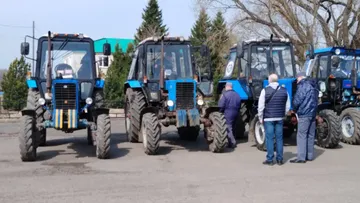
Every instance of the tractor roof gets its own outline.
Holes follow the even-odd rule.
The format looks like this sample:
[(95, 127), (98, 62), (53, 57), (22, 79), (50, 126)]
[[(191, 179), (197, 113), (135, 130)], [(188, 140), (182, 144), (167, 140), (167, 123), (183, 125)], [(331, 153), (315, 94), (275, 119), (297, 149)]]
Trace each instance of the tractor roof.
[[(251, 39), (243, 41), (244, 44), (247, 45), (251, 43), (268, 43), (270, 42), (270, 38), (254, 38), (252, 39)], [(287, 38), (274, 38), (273, 37), (272, 42), (279, 42), (286, 43), (290, 43), (290, 40)], [(238, 43), (234, 44), (231, 48), (236, 48), (237, 44)]]
[[(82, 33), (71, 33), (73, 34), (65, 33), (56, 33), (52, 32), (51, 35), (52, 37), (63, 38), (68, 38), (66, 37), (75, 38), (90, 38), (90, 37)], [(48, 35), (49, 34), (46, 34), (42, 35), (42, 37), (47, 37)]]
[[(314, 50), (314, 54), (325, 54), (329, 53), (336, 54), (336, 50), (339, 50), (340, 52), (340, 54), (347, 55), (353, 55), (355, 54), (360, 55), (360, 49), (350, 49), (343, 47), (325, 47), (327, 48), (322, 48), (316, 49)], [(309, 51), (306, 51), (306, 55), (310, 54), (309, 53)]]
[[(185, 37), (179, 36), (175, 36), (171, 37), (169, 36), (165, 36), (164, 39), (164, 41), (177, 41), (181, 42), (188, 41), (190, 40), (183, 38)], [(141, 41), (138, 45), (138, 46), (143, 44), (147, 42), (160, 42), (160, 38), (162, 37), (156, 36), (152, 36), (154, 37), (149, 37)]]

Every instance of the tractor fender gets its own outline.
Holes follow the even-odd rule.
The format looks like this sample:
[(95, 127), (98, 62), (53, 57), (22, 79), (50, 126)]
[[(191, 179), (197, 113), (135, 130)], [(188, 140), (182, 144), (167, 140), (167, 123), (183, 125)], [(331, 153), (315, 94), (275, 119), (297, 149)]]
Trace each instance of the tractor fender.
[(96, 108), (95, 111), (96, 115), (107, 114), (108, 115), (110, 111), (110, 109), (108, 108)]
[(204, 117), (207, 118), (208, 118), (211, 113), (215, 112), (219, 112), (220, 110), (220, 108), (218, 107), (209, 107), (205, 109), (205, 113)]
[(29, 109), (23, 109), (21, 112), (22, 116), (31, 116), (35, 118), (36, 114), (35, 110)]

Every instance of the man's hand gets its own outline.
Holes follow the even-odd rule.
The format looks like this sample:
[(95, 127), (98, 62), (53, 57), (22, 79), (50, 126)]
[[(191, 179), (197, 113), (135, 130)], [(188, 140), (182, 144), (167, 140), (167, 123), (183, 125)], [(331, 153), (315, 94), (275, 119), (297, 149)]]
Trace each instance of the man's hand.
[(293, 110), (289, 110), (291, 111), (288, 111), (287, 115), (291, 116), (291, 115), (295, 113)]

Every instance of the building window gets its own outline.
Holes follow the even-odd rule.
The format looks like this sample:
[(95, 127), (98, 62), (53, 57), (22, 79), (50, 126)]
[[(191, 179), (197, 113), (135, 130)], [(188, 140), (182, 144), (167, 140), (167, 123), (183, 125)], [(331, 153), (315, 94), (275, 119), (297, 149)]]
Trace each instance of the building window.
[(99, 67), (108, 67), (109, 65), (109, 57), (107, 56), (99, 56)]

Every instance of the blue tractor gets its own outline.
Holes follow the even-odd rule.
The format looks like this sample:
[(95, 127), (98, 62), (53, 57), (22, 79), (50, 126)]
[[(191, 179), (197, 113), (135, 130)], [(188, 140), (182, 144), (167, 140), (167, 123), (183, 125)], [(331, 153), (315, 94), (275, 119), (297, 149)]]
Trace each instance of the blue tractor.
[[(249, 124), (248, 142), (255, 142), (258, 150), (266, 151), (264, 127), (260, 123), (257, 116), (257, 110), (259, 97), (262, 89), (268, 85), (268, 75), (275, 72), (279, 77), (279, 84), (286, 88), (290, 97), (291, 101), (296, 91), (297, 83), (295, 77), (296, 73), (296, 69), (294, 51), (292, 43), (287, 39), (273, 38), (271, 35), (270, 39), (261, 39), (244, 41), (234, 46), (230, 49), (230, 53), (224, 76), (217, 88), (218, 93), (222, 92), (226, 82), (231, 82), (235, 91), (239, 94), (242, 100), (242, 104), (235, 131), (236, 137), (243, 137), (245, 130), (245, 123)], [(283, 133), (284, 137), (290, 137), (297, 128), (297, 121), (295, 113), (284, 117), (284, 129)], [(317, 139), (317, 145), (324, 147), (336, 147), (327, 139)], [(324, 131), (321, 135), (325, 137), (328, 136), (332, 138), (333, 134), (328, 131)], [(320, 116), (328, 119), (328, 112), (321, 112)], [(332, 119), (332, 113), (329, 119)], [(291, 104), (290, 109), (292, 109)]]
[[(206, 138), (208, 142), (210, 151), (215, 152), (222, 152), (227, 144), (227, 137), (225, 121), (223, 114), (218, 111), (218, 108), (204, 108), (204, 101), (198, 87), (199, 80), (195, 70), (194, 53), (197, 48), (192, 46), (189, 41), (181, 37), (176, 37), (163, 36), (159, 37), (151, 37), (144, 40), (138, 44), (133, 55), (133, 59), (127, 82), (123, 85), (126, 96), (125, 101), (125, 111), (126, 117), (125, 122), (127, 135), (129, 142), (142, 142), (144, 146), (144, 150), (146, 154), (151, 155), (157, 154), (160, 144), (159, 144), (162, 126), (166, 127), (172, 125), (176, 126), (181, 139), (192, 141), (196, 140), (200, 131), (200, 125), (204, 124)], [(203, 45), (200, 50), (202, 56), (208, 55), (209, 51), (207, 47)]]
[[(64, 34), (52, 33), (49, 31), (47, 35), (38, 38), (37, 55), (36, 59), (28, 58), (37, 62), (33, 72), (28, 73), (27, 82), (28, 89), (27, 103), (26, 107), (22, 112), (22, 120), (19, 141), (20, 153), (22, 161), (35, 161), (37, 156), (37, 147), (46, 145), (47, 133), (47, 128), (53, 128), (68, 133), (82, 129), (87, 129), (88, 144), (92, 145), (96, 145), (96, 156), (101, 159), (109, 158), (111, 127), (109, 110), (104, 107), (104, 96), (103, 92), (104, 80), (97, 77), (95, 63), (94, 43), (92, 39), (82, 34)], [(25, 56), (29, 54), (29, 43), (25, 40), (21, 45), (21, 54)], [(106, 43), (104, 46), (104, 55), (111, 55), (110, 44)]]
[[(348, 49), (344, 47), (329, 47), (315, 50), (311, 44), (309, 49), (306, 53), (307, 59), (306, 71), (308, 76), (316, 79), (321, 93), (320, 102), (320, 108), (329, 111), (333, 111), (339, 118), (338, 125), (331, 129), (327, 129), (334, 134), (332, 142), (334, 146), (341, 138), (342, 142), (350, 144), (360, 144), (360, 115), (359, 111), (360, 103), (360, 82), (358, 79), (359, 75), (360, 55), (360, 49)], [(333, 121), (331, 120), (324, 120), (324, 123)]]

